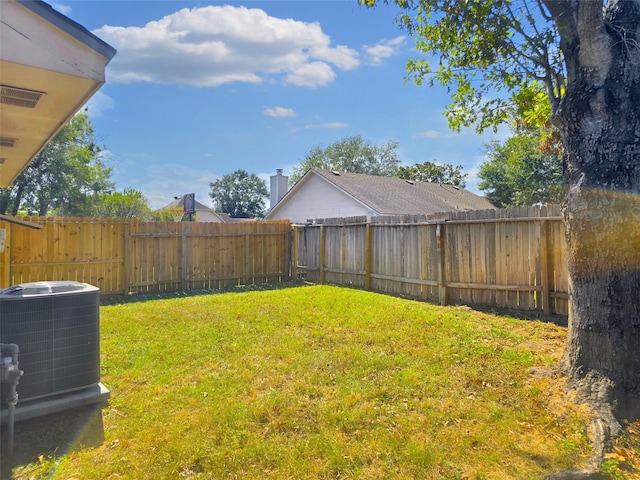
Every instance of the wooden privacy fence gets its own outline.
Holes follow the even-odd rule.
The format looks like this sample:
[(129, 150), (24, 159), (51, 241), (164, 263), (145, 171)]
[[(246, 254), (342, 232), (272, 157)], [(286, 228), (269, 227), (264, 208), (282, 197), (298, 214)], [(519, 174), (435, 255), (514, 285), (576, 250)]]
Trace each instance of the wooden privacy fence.
[(99, 287), (104, 295), (214, 288), (269, 282), (280, 282), (290, 278), (290, 237), (291, 227), (288, 221), (216, 223), (184, 222), (145, 222), (129, 219), (27, 217), (22, 220), (41, 224), (43, 228), (36, 230), (0, 221), (0, 228), (5, 230), (5, 249), (0, 254), (0, 289), (20, 283), (44, 280), (71, 280), (85, 282)]
[(568, 315), (568, 281), (564, 229), (559, 205), (438, 214), (436, 219), (425, 216), (359, 217), (321, 220), (311, 224), (294, 226), (293, 256), (298, 275), (314, 282), (353, 286), (391, 294), (448, 304), (464, 304), (524, 310), (539, 310), (547, 314)]
[(0, 287), (41, 280), (76, 280), (99, 286), (103, 295), (213, 288), (285, 281), (296, 275), (314, 282), (358, 287), (380, 292), (447, 304), (481, 305), (564, 315), (568, 313), (568, 285), (564, 229), (559, 206), (549, 206), (441, 214), (437, 217), (413, 216), (327, 219), (308, 225), (291, 226), (288, 221), (260, 221), (229, 223), (171, 222), (141, 222), (137, 220), (72, 218), (29, 217), (23, 220), (41, 224), (43, 228), (36, 230), (0, 221), (0, 229), (5, 229), (5, 249), (0, 254)]

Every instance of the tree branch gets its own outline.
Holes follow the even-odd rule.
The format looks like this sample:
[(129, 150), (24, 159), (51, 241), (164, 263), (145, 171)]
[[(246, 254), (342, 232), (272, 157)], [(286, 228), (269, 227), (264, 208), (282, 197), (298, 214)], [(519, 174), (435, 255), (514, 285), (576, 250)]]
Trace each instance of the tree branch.
[(572, 83), (576, 78), (578, 65), (577, 52), (579, 44), (579, 37), (577, 29), (577, 20), (574, 16), (573, 4), (573, 0), (539, 0), (546, 8), (553, 19), (560, 37), (560, 48), (563, 53), (567, 75), (567, 82)]

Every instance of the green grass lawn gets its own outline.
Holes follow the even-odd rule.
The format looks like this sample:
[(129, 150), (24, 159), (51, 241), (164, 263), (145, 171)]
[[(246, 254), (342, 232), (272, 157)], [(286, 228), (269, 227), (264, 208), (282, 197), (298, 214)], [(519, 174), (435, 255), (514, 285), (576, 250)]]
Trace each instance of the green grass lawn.
[[(102, 381), (111, 391), (111, 401), (102, 411), (68, 415), (62, 422), (76, 431), (72, 444), (13, 465), (13, 478), (108, 479), (228, 479), (238, 478), (303, 479), (382, 479), (478, 479), (539, 478), (548, 473), (579, 465), (590, 454), (586, 411), (564, 399), (562, 379), (530, 373), (554, 365), (561, 354), (566, 331), (553, 324), (481, 313), (462, 307), (443, 307), (355, 290), (325, 286), (299, 286), (283, 289), (189, 296), (101, 306)], [(44, 428), (42, 421), (16, 425), (16, 448), (46, 437), (55, 437), (60, 424)], [(99, 439), (91, 441), (88, 429), (98, 433)]]

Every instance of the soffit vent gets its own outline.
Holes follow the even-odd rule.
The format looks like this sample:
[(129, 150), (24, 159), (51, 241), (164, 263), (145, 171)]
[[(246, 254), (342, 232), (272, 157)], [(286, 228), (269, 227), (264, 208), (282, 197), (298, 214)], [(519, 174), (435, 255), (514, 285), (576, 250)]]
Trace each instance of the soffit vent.
[(44, 93), (44, 92), (33, 91), (4, 85), (0, 85), (0, 103), (27, 108), (35, 108), (38, 102)]
[(0, 137), (0, 146), (5, 147), (14, 147), (17, 141), (17, 139), (5, 137)]

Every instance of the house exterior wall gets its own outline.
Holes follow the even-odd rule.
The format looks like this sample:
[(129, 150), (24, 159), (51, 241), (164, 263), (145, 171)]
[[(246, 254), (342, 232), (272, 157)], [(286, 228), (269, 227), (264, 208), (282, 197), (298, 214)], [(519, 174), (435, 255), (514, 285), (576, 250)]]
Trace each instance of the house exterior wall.
[(340, 217), (359, 216), (363, 215), (370, 216), (374, 213), (365, 206), (316, 175), (311, 175), (309, 179), (295, 191), (290, 191), (276, 211), (268, 215), (266, 219), (288, 219), (293, 223), (303, 223), (310, 219)]

